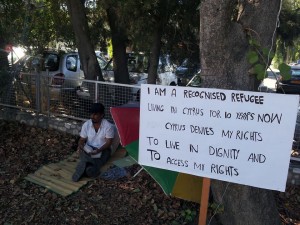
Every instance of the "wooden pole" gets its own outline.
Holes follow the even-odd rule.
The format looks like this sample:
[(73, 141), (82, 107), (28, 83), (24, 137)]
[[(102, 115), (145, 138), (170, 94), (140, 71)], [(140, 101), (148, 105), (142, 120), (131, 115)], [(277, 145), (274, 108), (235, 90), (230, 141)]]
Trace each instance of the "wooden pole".
[(207, 213), (209, 199), (210, 185), (211, 181), (210, 178), (203, 178), (202, 191), (200, 207), (199, 217), (199, 221), (198, 225), (206, 225)]

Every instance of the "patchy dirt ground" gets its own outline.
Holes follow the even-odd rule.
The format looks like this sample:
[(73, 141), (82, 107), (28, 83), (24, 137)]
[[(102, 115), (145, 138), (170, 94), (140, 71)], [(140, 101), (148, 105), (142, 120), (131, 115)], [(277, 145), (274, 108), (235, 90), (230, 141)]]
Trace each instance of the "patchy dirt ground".
[[(74, 136), (50, 129), (46, 130), (12, 122), (0, 121), (0, 224), (10, 225), (15, 224), (86, 224), (119, 225), (127, 224), (134, 225), (171, 225), (198, 224), (198, 216), (199, 204), (192, 203), (166, 196), (149, 175), (143, 171), (133, 179), (124, 178), (116, 181), (107, 181), (96, 179), (90, 182), (76, 193), (67, 197), (62, 197), (39, 186), (24, 180), (25, 175), (35, 172), (42, 165), (63, 160), (74, 151), (75, 140)], [(276, 197), (283, 224), (300, 225), (300, 186), (290, 186), (285, 193), (277, 193)], [(139, 170), (139, 166), (135, 165), (131, 169), (132, 173)]]

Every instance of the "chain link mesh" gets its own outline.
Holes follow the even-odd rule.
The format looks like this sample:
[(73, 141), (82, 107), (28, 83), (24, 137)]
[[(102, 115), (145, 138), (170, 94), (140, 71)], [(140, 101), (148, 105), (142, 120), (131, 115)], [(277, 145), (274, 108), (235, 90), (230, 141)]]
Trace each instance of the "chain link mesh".
[[(93, 102), (101, 102), (105, 107), (105, 117), (112, 122), (112, 118), (110, 114), (110, 107), (119, 106), (127, 103), (138, 102), (140, 86), (138, 86), (112, 83), (106, 82), (86, 80), (80, 80), (61, 78), (57, 78), (62, 80), (54, 83), (62, 83), (59, 85), (52, 85), (53, 81), (53, 77), (36, 73), (19, 73), (11, 75), (4, 89), (1, 90), (0, 95), (0, 105), (22, 109), (44, 114), (49, 116), (64, 117), (79, 120), (87, 120), (90, 116), (89, 110)], [(298, 114), (295, 129), (293, 145), (294, 150), (300, 150), (300, 114)], [(74, 83), (81, 84), (79, 88), (74, 88)]]
[[(112, 121), (110, 113), (110, 107), (122, 105), (131, 102), (135, 102), (139, 101), (138, 95), (140, 87), (138, 86), (87, 80), (80, 80), (81, 87), (74, 88), (74, 82), (78, 84), (78, 80), (62, 78), (55, 78), (57, 79), (61, 79), (61, 85), (52, 85), (53, 81), (53, 78), (49, 76), (36, 73), (20, 73), (16, 76), (13, 76), (0, 95), (0, 105), (18, 108), (44, 114), (51, 116), (65, 117), (80, 120), (87, 120), (90, 116), (89, 111), (92, 103), (97, 102), (101, 102), (106, 108), (105, 114), (106, 118)], [(56, 81), (55, 84), (60, 83)]]

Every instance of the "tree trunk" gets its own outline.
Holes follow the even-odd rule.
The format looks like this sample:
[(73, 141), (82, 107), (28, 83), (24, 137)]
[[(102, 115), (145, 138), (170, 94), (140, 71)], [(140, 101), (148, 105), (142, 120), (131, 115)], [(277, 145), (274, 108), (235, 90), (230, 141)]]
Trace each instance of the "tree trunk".
[(95, 50), (90, 39), (88, 25), (84, 7), (84, 1), (80, 0), (67, 0), (67, 5), (76, 39), (76, 43), (78, 48), (81, 63), (86, 79), (93, 80), (97, 80), (97, 76), (103, 82), (103, 78), (102, 73), (95, 54)]
[(147, 83), (150, 84), (156, 84), (157, 77), (158, 75), (157, 73), (159, 64), (159, 60), (161, 48), (161, 41), (164, 30), (164, 28), (169, 18), (168, 9), (170, 3), (167, 1), (161, 0), (158, 5), (157, 12), (158, 10), (158, 15), (156, 15), (156, 20), (155, 18), (156, 23), (154, 27), (151, 46), (150, 53), (149, 63), (150, 65), (148, 71), (148, 78)]
[(129, 76), (127, 64), (126, 47), (127, 39), (126, 32), (123, 26), (122, 27), (122, 23), (118, 17), (116, 10), (117, 10), (115, 6), (110, 5), (106, 10), (110, 27), (111, 31), (112, 38), (113, 54), (113, 66), (115, 82), (118, 83), (129, 84)]
[(159, 61), (160, 52), (161, 48), (161, 41), (163, 30), (163, 26), (162, 21), (159, 21), (157, 26), (153, 34), (153, 41), (151, 46), (149, 62), (150, 65), (148, 71), (148, 81), (147, 79), (148, 84), (156, 84), (157, 74), (158, 67)]
[[(117, 3), (114, 3), (117, 5), (108, 4), (106, 11), (110, 27), (112, 39), (113, 53), (113, 64), (114, 78), (116, 83), (129, 84), (129, 73), (128, 71), (126, 50), (127, 38), (126, 31), (123, 24), (124, 24), (119, 15)], [(119, 86), (114, 86), (114, 96), (113, 100), (115, 105), (121, 105), (127, 103), (131, 98), (131, 90), (129, 87)]]
[(5, 71), (7, 70), (9, 66), (8, 57), (8, 53), (6, 51), (2, 51), (5, 49), (5, 45), (7, 44), (4, 39), (0, 36), (0, 50), (1, 48), (0, 53), (0, 71)]
[[(236, 1), (228, 0), (211, 0), (209, 1), (201, 1), (200, 10), (200, 48), (201, 74), (203, 87), (228, 89), (237, 90), (255, 90), (255, 83), (256, 79), (254, 75), (249, 74), (251, 67), (247, 60), (246, 54), (250, 49), (248, 36), (258, 41), (261, 47), (270, 49), (272, 45), (272, 36), (276, 27), (276, 19), (280, 4), (279, 0)], [(280, 220), (274, 199), (272, 191), (264, 190), (247, 186), (234, 184), (230, 184), (225, 192), (226, 187), (228, 183), (220, 181), (212, 181), (212, 192), (214, 199), (217, 203), (221, 203), (224, 207), (224, 212), (218, 214), (223, 225), (273, 225), (280, 224)]]
[[(3, 37), (0, 36), (0, 99), (2, 102), (6, 101), (10, 99), (8, 95), (10, 92), (9, 90), (12, 90), (12, 81), (13, 77), (8, 72), (9, 67), (8, 54), (6, 51), (4, 51), (6, 44), (7, 44)], [(8, 102), (5, 103), (9, 103), (9, 100)]]

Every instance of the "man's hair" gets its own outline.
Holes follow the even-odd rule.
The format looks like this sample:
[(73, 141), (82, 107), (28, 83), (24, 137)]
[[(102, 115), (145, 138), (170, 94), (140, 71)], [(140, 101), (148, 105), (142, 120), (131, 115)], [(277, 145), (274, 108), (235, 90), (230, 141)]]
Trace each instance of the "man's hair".
[(103, 104), (99, 103), (93, 103), (91, 107), (90, 113), (99, 113), (104, 114), (105, 110), (105, 108)]

